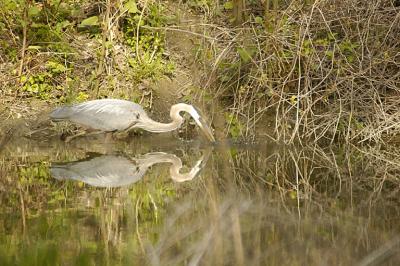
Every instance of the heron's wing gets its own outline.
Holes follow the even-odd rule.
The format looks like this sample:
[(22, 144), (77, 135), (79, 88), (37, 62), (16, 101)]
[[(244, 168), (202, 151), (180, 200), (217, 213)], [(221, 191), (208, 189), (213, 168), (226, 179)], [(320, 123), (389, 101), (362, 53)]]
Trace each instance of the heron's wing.
[(102, 155), (104, 156), (97, 157), (84, 161), (80, 161), (63, 164), (53, 164), (50, 170), (53, 177), (57, 179), (71, 179), (83, 182), (93, 186), (104, 187), (117, 187), (126, 185), (137, 182), (142, 176), (144, 172), (140, 170), (140, 165), (136, 165), (134, 162), (123, 156), (107, 155)]
[(69, 107), (69, 116), (68, 120), (92, 128), (107, 131), (124, 130), (134, 123), (145, 113), (141, 106), (132, 102), (123, 100), (109, 99), (104, 99), (102, 100), (96, 100), (83, 103)]

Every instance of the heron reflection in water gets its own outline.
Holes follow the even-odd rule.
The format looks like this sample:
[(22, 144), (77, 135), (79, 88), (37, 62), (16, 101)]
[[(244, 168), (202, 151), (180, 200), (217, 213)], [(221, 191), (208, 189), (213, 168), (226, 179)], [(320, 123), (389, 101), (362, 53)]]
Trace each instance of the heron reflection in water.
[(102, 155), (93, 157), (85, 160), (65, 163), (52, 163), (50, 169), (51, 175), (58, 180), (69, 179), (80, 181), (96, 187), (116, 187), (125, 186), (139, 181), (150, 167), (155, 164), (162, 163), (171, 163), (170, 170), (170, 174), (172, 179), (177, 182), (182, 182), (190, 180), (197, 176), (204, 166), (209, 155), (203, 156), (198, 160), (193, 168), (188, 172), (183, 174), (179, 172), (183, 166), (181, 161), (176, 155), (160, 152), (150, 153), (131, 159), (123, 155)]
[[(191, 105), (180, 103), (176, 104), (171, 107), (170, 114), (172, 122), (168, 123), (160, 123), (153, 120), (149, 117), (140, 105), (129, 101), (117, 99), (98, 99), (70, 106), (66, 106), (57, 108), (50, 114), (50, 118), (54, 121), (69, 121), (80, 125), (84, 127), (96, 130), (97, 132), (105, 132), (128, 131), (135, 128), (140, 128), (147, 131), (156, 133), (174, 131), (183, 125), (184, 119), (179, 112), (185, 112), (189, 113), (200, 128), (209, 141), (214, 142), (215, 140), (211, 129), (206, 122), (204, 118), (196, 108)], [(68, 141), (85, 133), (81, 133), (70, 137), (65, 141)]]

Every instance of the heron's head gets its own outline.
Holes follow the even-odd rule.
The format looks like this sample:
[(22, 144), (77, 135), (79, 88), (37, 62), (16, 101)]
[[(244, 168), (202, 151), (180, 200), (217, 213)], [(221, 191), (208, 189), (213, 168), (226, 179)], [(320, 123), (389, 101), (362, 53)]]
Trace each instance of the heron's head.
[(204, 115), (201, 114), (201, 112), (191, 105), (181, 103), (173, 106), (172, 105), (171, 112), (171, 117), (178, 115), (180, 111), (184, 111), (190, 114), (202, 131), (209, 141), (214, 142), (215, 142), (215, 139), (212, 130), (209, 126), (205, 119)]

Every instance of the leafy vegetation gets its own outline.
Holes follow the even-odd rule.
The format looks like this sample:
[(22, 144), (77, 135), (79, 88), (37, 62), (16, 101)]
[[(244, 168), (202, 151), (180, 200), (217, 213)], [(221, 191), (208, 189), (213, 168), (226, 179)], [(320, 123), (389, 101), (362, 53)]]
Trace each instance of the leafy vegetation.
[(131, 48), (134, 56), (128, 59), (128, 62), (133, 71), (134, 79), (138, 81), (142, 79), (158, 77), (164, 74), (172, 74), (174, 69), (174, 64), (166, 59), (164, 55), (164, 50), (165, 34), (158, 29), (166, 26), (170, 19), (164, 15), (164, 8), (161, 4), (155, 3), (149, 5), (145, 16), (140, 12), (135, 3), (136, 2), (132, 0), (127, 2), (125, 6), (128, 10), (129, 16), (125, 19), (123, 29), (126, 42)]
[(71, 70), (67, 68), (63, 65), (54, 61), (50, 61), (46, 63), (44, 72), (36, 74), (32, 74), (28, 77), (23, 75), (20, 79), (22, 86), (21, 90), (26, 93), (27, 96), (34, 96), (44, 100), (48, 100), (52, 97), (57, 96), (57, 91), (59, 95), (63, 90), (62, 86), (56, 84), (61, 84), (61, 82), (57, 82), (58, 79), (62, 78), (62, 74), (69, 74)]
[[(339, 1), (332, 5), (325, 1), (235, 1), (188, 0), (178, 4), (172, 1), (91, 1), (57, 0), (37, 1), (5, 0), (0, 3), (0, 42), (2, 82), (1, 95), (27, 100), (35, 98), (53, 103), (81, 101), (94, 98), (113, 97), (135, 100), (148, 107), (153, 107), (153, 90), (150, 85), (166, 77), (174, 79), (177, 74), (188, 77), (183, 89), (179, 88), (180, 77), (173, 80), (174, 94), (180, 94), (182, 101), (219, 102), (225, 109), (217, 114), (226, 125), (218, 129), (236, 138), (256, 136), (258, 129), (273, 128), (266, 133), (274, 139), (290, 142), (305, 140), (319, 141), (344, 139), (348, 141), (381, 141), (393, 138), (400, 133), (397, 124), (397, 99), (399, 79), (397, 58), (399, 52), (396, 13), (399, 9), (397, 2), (376, 0), (360, 6), (358, 0)], [(169, 50), (166, 41), (179, 35), (185, 49)], [(355, 21), (344, 11), (348, 6), (354, 7)]]
[[(174, 69), (174, 63), (165, 56), (165, 33), (160, 29), (174, 20), (164, 14), (164, 6), (160, 3), (153, 1), (144, 4), (132, 0), (121, 3), (94, 3), (90, 0), (79, 2), (71, 0), (64, 1), (56, 0), (42, 2), (32, 1), (6, 0), (0, 4), (0, 10), (3, 15), (0, 19), (0, 27), (3, 37), (0, 37), (1, 51), (6, 57), (0, 59), (6, 62), (13, 62), (8, 67), (17, 79), (12, 79), (10, 84), (22, 97), (34, 97), (43, 100), (61, 102), (80, 101), (97, 96), (107, 97), (109, 90), (115, 90), (107, 86), (100, 91), (100, 80), (106, 78), (112, 87), (117, 82), (124, 81), (134, 83), (130, 86), (141, 83), (144, 79), (154, 79), (163, 75), (171, 75)], [(105, 69), (109, 63), (114, 64), (117, 60), (119, 65), (119, 75), (106, 74)], [(117, 93), (124, 98), (138, 93), (127, 90)], [(121, 62), (122, 54), (114, 49), (117, 44), (123, 47), (125, 61)], [(117, 18), (111, 17), (110, 13), (119, 14)], [(13, 38), (4, 38), (9, 35)]]

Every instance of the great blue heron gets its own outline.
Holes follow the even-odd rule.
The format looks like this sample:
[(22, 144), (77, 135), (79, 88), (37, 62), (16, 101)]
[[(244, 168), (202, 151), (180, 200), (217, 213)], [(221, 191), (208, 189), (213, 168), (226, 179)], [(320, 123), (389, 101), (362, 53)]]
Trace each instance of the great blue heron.
[(50, 118), (55, 121), (69, 121), (103, 132), (126, 131), (136, 128), (140, 128), (152, 132), (165, 132), (172, 131), (180, 127), (185, 120), (179, 113), (183, 111), (190, 114), (209, 140), (213, 142), (215, 141), (212, 131), (198, 111), (191, 105), (180, 103), (171, 106), (170, 115), (173, 121), (169, 123), (160, 123), (153, 120), (149, 117), (140, 105), (129, 101), (117, 99), (99, 99), (85, 102), (78, 104), (56, 108), (50, 115)]
[(102, 155), (89, 158), (85, 160), (65, 163), (52, 163), (50, 169), (51, 175), (55, 178), (60, 180), (65, 179), (71, 179), (83, 182), (92, 186), (103, 187), (117, 187), (129, 185), (134, 183), (141, 179), (146, 172), (152, 165), (160, 163), (171, 163), (170, 172), (171, 178), (177, 182), (182, 182), (191, 180), (199, 174), (206, 161), (203, 156), (198, 160), (193, 168), (187, 173), (180, 173), (182, 166), (182, 162), (176, 155), (160, 152), (154, 152), (132, 158), (122, 155)]

